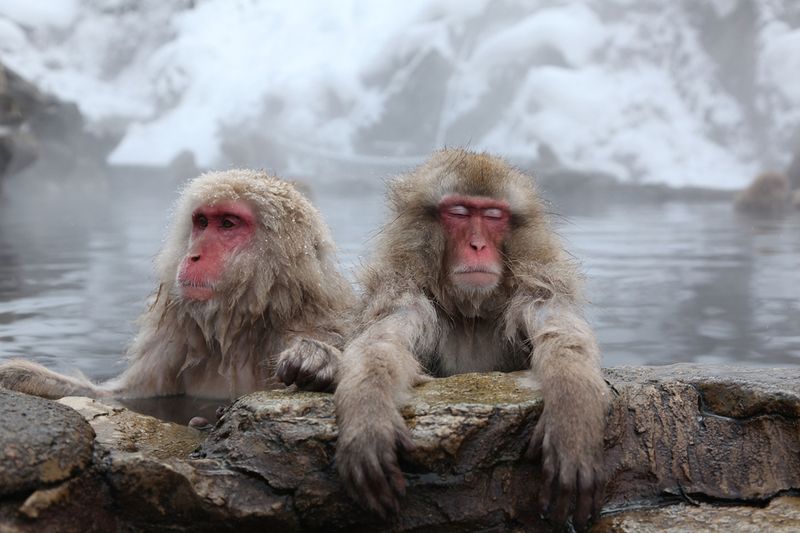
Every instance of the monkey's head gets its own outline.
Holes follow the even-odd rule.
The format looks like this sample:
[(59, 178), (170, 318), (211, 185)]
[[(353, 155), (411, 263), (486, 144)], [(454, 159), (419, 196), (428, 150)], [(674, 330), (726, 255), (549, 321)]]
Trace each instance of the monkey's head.
[(434, 154), (430, 160), (411, 173), (400, 177), (390, 184), (389, 199), (395, 216), (386, 231), (382, 256), (390, 268), (415, 281), (440, 300), (468, 300), (473, 304), (517, 283), (526, 268), (520, 264), (532, 259), (531, 250), (535, 250), (533, 260), (551, 261), (555, 249), (542, 204), (534, 188), (532, 179), (496, 157), (457, 149), (445, 149)]
[(257, 317), (269, 310), (272, 319), (285, 319), (298, 311), (297, 307), (305, 300), (317, 301), (326, 306), (333, 297), (330, 285), (339, 282), (331, 261), (333, 246), (329, 233), (318, 213), (305, 198), (289, 184), (262, 172), (247, 170), (232, 170), (204, 174), (188, 183), (175, 206), (173, 226), (157, 262), (161, 282), (173, 299), (196, 308), (243, 312)]
[(789, 179), (786, 175), (780, 172), (765, 172), (758, 176), (749, 188), (752, 193), (760, 197), (768, 198), (768, 197), (781, 199), (788, 195), (790, 187)]
[(230, 276), (231, 268), (226, 268), (234, 256), (248, 252), (253, 245), (253, 239), (256, 232), (256, 218), (252, 207), (245, 201), (229, 200), (199, 205), (191, 212), (192, 229), (187, 244), (186, 253), (177, 270), (176, 282), (183, 299), (193, 301), (207, 301), (213, 299), (225, 285)]

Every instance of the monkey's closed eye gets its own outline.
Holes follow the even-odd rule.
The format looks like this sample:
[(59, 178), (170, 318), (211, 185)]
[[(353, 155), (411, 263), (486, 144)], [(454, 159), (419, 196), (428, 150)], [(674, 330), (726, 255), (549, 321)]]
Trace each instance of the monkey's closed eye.
[(447, 214), (455, 216), (469, 216), (469, 209), (462, 205), (455, 205), (447, 208)]
[(488, 208), (483, 211), (483, 215), (488, 218), (495, 219), (500, 219), (504, 217), (504, 213), (501, 209), (495, 208)]

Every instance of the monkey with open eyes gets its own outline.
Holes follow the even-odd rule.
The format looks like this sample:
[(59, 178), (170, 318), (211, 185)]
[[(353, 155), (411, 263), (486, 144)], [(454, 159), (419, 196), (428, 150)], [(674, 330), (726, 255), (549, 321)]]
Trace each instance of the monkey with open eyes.
[(610, 396), (599, 366), (600, 355), (596, 340), (582, 313), (583, 302), (577, 268), (549, 226), (544, 207), (531, 178), (493, 156), (446, 148), (415, 170), (394, 180), (389, 186), (390, 222), (380, 231), (376, 252), (359, 277), (364, 293), (353, 336), (344, 351), (335, 401), (339, 433), (335, 462), (346, 490), (360, 503), (384, 516), (397, 512), (406, 486), (397, 459), (398, 449), (414, 446), (398, 408), (411, 387), (433, 376), (446, 376), (466, 372), (530, 370), (543, 391), (543, 411), (533, 433), (528, 454), (541, 459), (544, 478), (540, 481), (539, 500), (557, 523), (564, 523), (570, 514), (576, 527), (583, 527), (599, 507), (604, 478), (602, 458), (604, 424)]
[(139, 318), (139, 332), (128, 350), (129, 366), (119, 377), (97, 385), (84, 377), (64, 376), (30, 361), (14, 360), (0, 364), (0, 386), (49, 398), (76, 395), (96, 397), (139, 398), (186, 394), (199, 397), (232, 399), (245, 393), (292, 383), (306, 390), (331, 390), (335, 385), (349, 311), (354, 299), (351, 286), (336, 268), (333, 240), (318, 211), (290, 184), (262, 171), (240, 169), (206, 173), (188, 183), (177, 202), (166, 243), (156, 259), (158, 284), (149, 305)]

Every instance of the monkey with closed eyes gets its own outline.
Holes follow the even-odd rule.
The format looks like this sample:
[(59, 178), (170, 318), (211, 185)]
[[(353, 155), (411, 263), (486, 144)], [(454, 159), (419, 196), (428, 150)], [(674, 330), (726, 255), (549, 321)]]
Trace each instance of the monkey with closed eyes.
[(394, 180), (389, 187), (390, 223), (383, 228), (374, 255), (359, 278), (364, 292), (354, 335), (344, 350), (335, 401), (339, 432), (335, 462), (346, 490), (360, 503), (384, 516), (398, 512), (406, 484), (397, 460), (398, 448), (411, 448), (414, 443), (398, 409), (410, 388), (428, 378), (469, 372), (529, 370), (541, 386), (544, 407), (530, 441), (529, 454), (541, 461), (544, 479), (531, 481), (554, 521), (564, 523), (570, 514), (576, 527), (583, 527), (597, 509), (604, 481), (602, 455), (605, 418), (610, 396), (601, 372), (599, 350), (593, 333), (583, 317), (579, 273), (548, 223), (544, 208), (531, 179), (494, 156), (455, 149), (439, 150), (423, 166)]

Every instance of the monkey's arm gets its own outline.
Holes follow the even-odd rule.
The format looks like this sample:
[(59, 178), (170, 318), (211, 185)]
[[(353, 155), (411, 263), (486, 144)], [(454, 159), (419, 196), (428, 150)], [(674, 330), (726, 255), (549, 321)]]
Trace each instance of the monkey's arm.
[(111, 396), (119, 398), (141, 398), (176, 395), (186, 393), (180, 378), (181, 371), (189, 364), (187, 358), (188, 348), (191, 344), (200, 345), (205, 342), (199, 330), (190, 329), (178, 323), (174, 315), (166, 315), (162, 320), (162, 303), (156, 302), (143, 313), (139, 320), (139, 332), (125, 354), (130, 364), (122, 374), (106, 382), (102, 386)]
[(579, 306), (570, 296), (556, 295), (546, 300), (532, 299), (523, 304), (517, 297), (510, 308), (523, 317), (525, 334), (532, 344), (531, 367), (535, 378), (540, 384), (544, 402), (543, 412), (532, 437), (530, 455), (541, 461), (544, 478), (539, 495), (541, 508), (549, 509), (552, 519), (559, 523), (565, 522), (574, 500), (573, 523), (579, 529), (585, 526), (590, 517), (599, 510), (605, 481), (602, 458), (605, 418), (610, 399), (608, 388), (601, 374), (599, 350), (593, 333), (581, 314)]
[(66, 396), (86, 396), (96, 398), (106, 397), (127, 398), (159, 396), (178, 394), (182, 392), (177, 378), (182, 361), (175, 352), (185, 348), (171, 336), (160, 332), (156, 320), (149, 311), (143, 317), (139, 335), (127, 352), (131, 362), (128, 367), (121, 375), (103, 383), (95, 384), (82, 375), (68, 376), (57, 373), (39, 364), (19, 359), (12, 360), (0, 365), (0, 386), (13, 390), (47, 398), (57, 399)]
[(390, 312), (371, 322), (346, 348), (343, 355), (339, 386), (335, 394), (336, 413), (339, 432), (336, 456), (337, 467), (345, 489), (356, 501), (384, 516), (399, 509), (399, 498), (404, 494), (405, 482), (397, 460), (398, 447), (408, 451), (414, 447), (408, 430), (398, 408), (405, 399), (410, 388), (425, 378), (415, 354), (428, 352), (436, 338), (436, 313), (429, 301), (423, 296), (405, 296), (395, 300), (399, 305)]
[(106, 392), (82, 375), (73, 377), (59, 374), (39, 364), (20, 359), (13, 359), (0, 365), (0, 387), (50, 399), (56, 399), (68, 396), (87, 396), (96, 398), (106, 395)]

